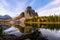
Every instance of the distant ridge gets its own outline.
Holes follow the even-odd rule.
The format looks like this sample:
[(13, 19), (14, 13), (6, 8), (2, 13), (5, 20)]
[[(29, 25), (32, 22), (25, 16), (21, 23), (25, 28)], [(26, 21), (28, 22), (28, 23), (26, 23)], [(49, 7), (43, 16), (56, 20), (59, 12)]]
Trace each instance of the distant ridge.
[[(2, 20), (13, 19), (8, 15), (1, 16), (0, 14), (0, 20)], [(3, 26), (4, 30), (10, 28), (10, 26), (4, 25)]]

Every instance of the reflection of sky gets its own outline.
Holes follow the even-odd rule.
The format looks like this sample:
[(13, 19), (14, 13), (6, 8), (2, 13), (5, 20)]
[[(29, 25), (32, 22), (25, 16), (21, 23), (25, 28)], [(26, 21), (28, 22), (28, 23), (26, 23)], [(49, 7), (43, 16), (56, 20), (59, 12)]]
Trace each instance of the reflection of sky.
[(57, 30), (52, 31), (54, 30), (44, 29), (40, 29), (43, 35), (47, 36), (50, 40), (60, 40), (60, 31), (55, 31)]
[(17, 36), (21, 36), (22, 34), (23, 33), (19, 32), (20, 31), (16, 28), (12, 26), (12, 27), (9, 28), (3, 31), (7, 34), (12, 34)]

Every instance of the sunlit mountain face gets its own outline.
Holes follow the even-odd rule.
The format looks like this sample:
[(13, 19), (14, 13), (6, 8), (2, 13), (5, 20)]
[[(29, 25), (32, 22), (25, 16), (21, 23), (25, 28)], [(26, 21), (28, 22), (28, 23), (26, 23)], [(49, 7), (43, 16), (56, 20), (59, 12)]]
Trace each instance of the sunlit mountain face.
[(60, 0), (0, 0), (0, 15), (6, 15), (7, 14), (13, 17), (17, 16), (18, 15), (22, 12), (24, 11), (27, 6), (31, 6), (37, 13), (38, 11), (39, 16), (43, 16), (54, 15), (60, 15)]

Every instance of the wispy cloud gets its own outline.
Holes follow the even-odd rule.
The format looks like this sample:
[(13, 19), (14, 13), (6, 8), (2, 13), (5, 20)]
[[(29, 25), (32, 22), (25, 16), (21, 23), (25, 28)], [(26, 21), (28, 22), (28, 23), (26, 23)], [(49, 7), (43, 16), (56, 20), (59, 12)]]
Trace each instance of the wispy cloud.
[[(0, 5), (0, 15), (11, 15), (9, 16), (14, 17), (18, 15), (18, 13), (19, 15), (22, 10), (20, 10), (24, 7), (25, 3), (24, 1), (22, 2), (18, 2), (20, 1), (13, 0), (16, 5), (13, 5), (13, 8), (11, 10), (12, 5), (11, 7), (12, 3), (11, 5), (5, 0), (1, 0)], [(11, 2), (10, 1), (10, 3), (11, 3)], [(13, 11), (12, 12), (12, 10), (13, 10)]]
[[(42, 8), (38, 10), (39, 15), (42, 16), (55, 15), (53, 14), (59, 15), (60, 13), (60, 0), (53, 0), (53, 1), (49, 3), (45, 6)], [(58, 4), (59, 4), (59, 5), (58, 6)], [(57, 7), (56, 8), (56, 6), (57, 6)]]
[(10, 15), (11, 17), (15, 17), (16, 15), (17, 14), (12, 14), (14, 13), (10, 11), (3, 8), (0, 8), (0, 15)]
[[(23, 10), (27, 7), (25, 6), (29, 6), (29, 5), (33, 7), (35, 9), (36, 9), (38, 13), (40, 16), (42, 15), (46, 16), (44, 15), (51, 15), (49, 14), (53, 15), (55, 12), (55, 14), (59, 14), (60, 12), (59, 13), (60, 7), (60, 0), (51, 0), (53, 1), (50, 0), (46, 2), (45, 0), (44, 1), (40, 0), (36, 1), (38, 0), (28, 0), (30, 1), (26, 0), (0, 0), (0, 15), (5, 15), (7, 14), (13, 17), (16, 17), (14, 16), (18, 15), (23, 11), (25, 11)], [(42, 6), (43, 6), (43, 7), (42, 8)], [(38, 9), (39, 10), (37, 10), (37, 9)], [(2, 14), (2, 13), (3, 13), (4, 14)]]
[(17, 2), (17, 4), (15, 8), (15, 11), (18, 11), (16, 12), (20, 11), (21, 12), (26, 3), (24, 2)]
[(28, 5), (32, 6), (30, 5), (35, 5), (33, 4), (37, 1), (36, 0), (32, 0), (32, 2)]
[(12, 13), (10, 10), (4, 8), (4, 7), (9, 5), (8, 4), (5, 0), (2, 0), (0, 3), (0, 15), (10, 15), (12, 17), (13, 16), (14, 17), (13, 11)]
[(2, 4), (6, 6), (10, 6), (9, 5), (6, 1), (7, 0), (1, 0)]

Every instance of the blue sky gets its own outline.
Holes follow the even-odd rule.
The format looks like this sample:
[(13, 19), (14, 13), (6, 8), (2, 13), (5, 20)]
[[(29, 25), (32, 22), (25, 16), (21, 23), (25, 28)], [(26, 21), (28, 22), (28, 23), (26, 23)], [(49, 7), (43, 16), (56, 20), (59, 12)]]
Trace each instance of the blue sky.
[(24, 11), (27, 6), (31, 6), (39, 15), (39, 16), (43, 16), (54, 15), (54, 14), (59, 15), (60, 13), (60, 0), (0, 0), (0, 15), (7, 15), (5, 14), (12, 16), (10, 17), (14, 17), (18, 15), (22, 12)]

